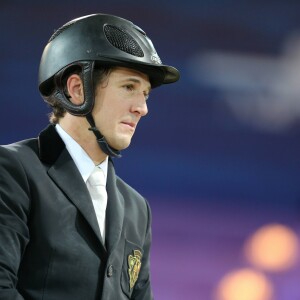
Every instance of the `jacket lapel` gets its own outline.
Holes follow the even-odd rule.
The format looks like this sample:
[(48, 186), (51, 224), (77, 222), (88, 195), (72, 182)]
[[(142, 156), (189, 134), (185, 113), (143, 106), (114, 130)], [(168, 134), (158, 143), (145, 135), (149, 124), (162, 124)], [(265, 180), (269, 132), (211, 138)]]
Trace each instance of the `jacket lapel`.
[(120, 239), (122, 231), (124, 219), (124, 199), (122, 195), (116, 185), (116, 177), (112, 161), (110, 159), (109, 162), (108, 169), (107, 186), (108, 202), (106, 214), (106, 247), (108, 252), (111, 253), (116, 245)]
[(85, 184), (76, 166), (70, 156), (66, 148), (61, 155), (52, 167), (48, 171), (49, 176), (51, 177), (56, 184), (77, 208), (89, 224), (100, 241), (102, 242), (102, 240), (93, 205), (89, 193)]
[(50, 125), (45, 131), (40, 134), (39, 141), (40, 157), (42, 161), (51, 165), (48, 171), (50, 177), (68, 198), (77, 208), (86, 220), (101, 243), (103, 248), (104, 244), (102, 240), (92, 201), (86, 186), (75, 164), (65, 147), (63, 142), (57, 133), (53, 125)]

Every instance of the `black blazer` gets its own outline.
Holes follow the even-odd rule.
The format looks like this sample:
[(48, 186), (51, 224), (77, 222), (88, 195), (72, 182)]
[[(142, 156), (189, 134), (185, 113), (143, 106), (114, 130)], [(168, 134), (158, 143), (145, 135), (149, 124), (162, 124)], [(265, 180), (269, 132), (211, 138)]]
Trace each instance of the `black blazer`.
[(105, 247), (101, 239), (99, 228), (91, 199), (83, 179), (53, 125), (49, 125), (47, 129), (41, 133), (38, 139), (31, 139), (0, 147), (0, 300), (93, 300), (152, 299), (149, 275), (149, 254), (151, 239), (151, 216), (149, 207), (145, 199), (118, 177), (117, 177), (111, 160), (109, 160), (107, 184), (108, 201), (106, 222), (106, 236)]

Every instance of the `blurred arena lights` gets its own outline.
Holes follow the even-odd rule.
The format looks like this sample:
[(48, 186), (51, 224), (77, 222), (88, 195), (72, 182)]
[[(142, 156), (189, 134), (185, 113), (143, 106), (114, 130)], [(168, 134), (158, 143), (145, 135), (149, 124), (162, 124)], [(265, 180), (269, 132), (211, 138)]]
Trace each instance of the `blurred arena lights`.
[(242, 269), (236, 270), (225, 275), (221, 280), (216, 290), (215, 296), (215, 300), (273, 300), (273, 288), (272, 284), (266, 277), (263, 273), (246, 268)]
[(282, 46), (282, 54), (277, 56), (248, 53), (248, 54), (236, 52), (225, 52), (218, 50), (203, 51), (194, 55), (188, 64), (191, 75), (199, 84), (216, 88), (220, 93), (221, 98), (236, 118), (242, 122), (262, 131), (271, 132), (281, 132), (287, 130), (294, 124), (300, 120), (300, 103), (299, 99), (300, 91), (300, 87), (299, 83), (300, 77), (300, 32), (294, 32), (287, 37)]
[(255, 266), (266, 271), (273, 272), (278, 272), (287, 270), (295, 265), (299, 256), (299, 240), (295, 232), (287, 226), (280, 224), (267, 224), (252, 234), (245, 244), (245, 255), (249, 262)]

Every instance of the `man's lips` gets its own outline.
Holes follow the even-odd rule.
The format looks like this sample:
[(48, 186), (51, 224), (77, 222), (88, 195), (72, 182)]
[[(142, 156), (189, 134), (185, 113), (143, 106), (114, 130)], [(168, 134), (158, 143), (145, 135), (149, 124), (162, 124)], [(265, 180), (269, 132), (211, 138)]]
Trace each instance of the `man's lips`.
[(125, 125), (132, 129), (135, 129), (136, 127), (136, 123), (132, 122), (128, 122), (124, 121), (120, 123), (124, 125)]

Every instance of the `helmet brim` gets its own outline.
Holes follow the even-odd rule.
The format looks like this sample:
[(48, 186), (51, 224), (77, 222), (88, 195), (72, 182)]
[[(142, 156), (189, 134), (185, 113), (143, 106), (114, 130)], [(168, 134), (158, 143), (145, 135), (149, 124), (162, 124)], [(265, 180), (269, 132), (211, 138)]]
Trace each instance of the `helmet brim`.
[(122, 60), (115, 58), (107, 57), (103, 57), (103, 61), (102, 59), (97, 60), (95, 66), (109, 66), (124, 67), (137, 70), (149, 76), (150, 83), (152, 88), (155, 88), (164, 84), (174, 83), (179, 80), (180, 76), (179, 71), (175, 68), (171, 66), (166, 65), (150, 64), (132, 61), (123, 59)]

